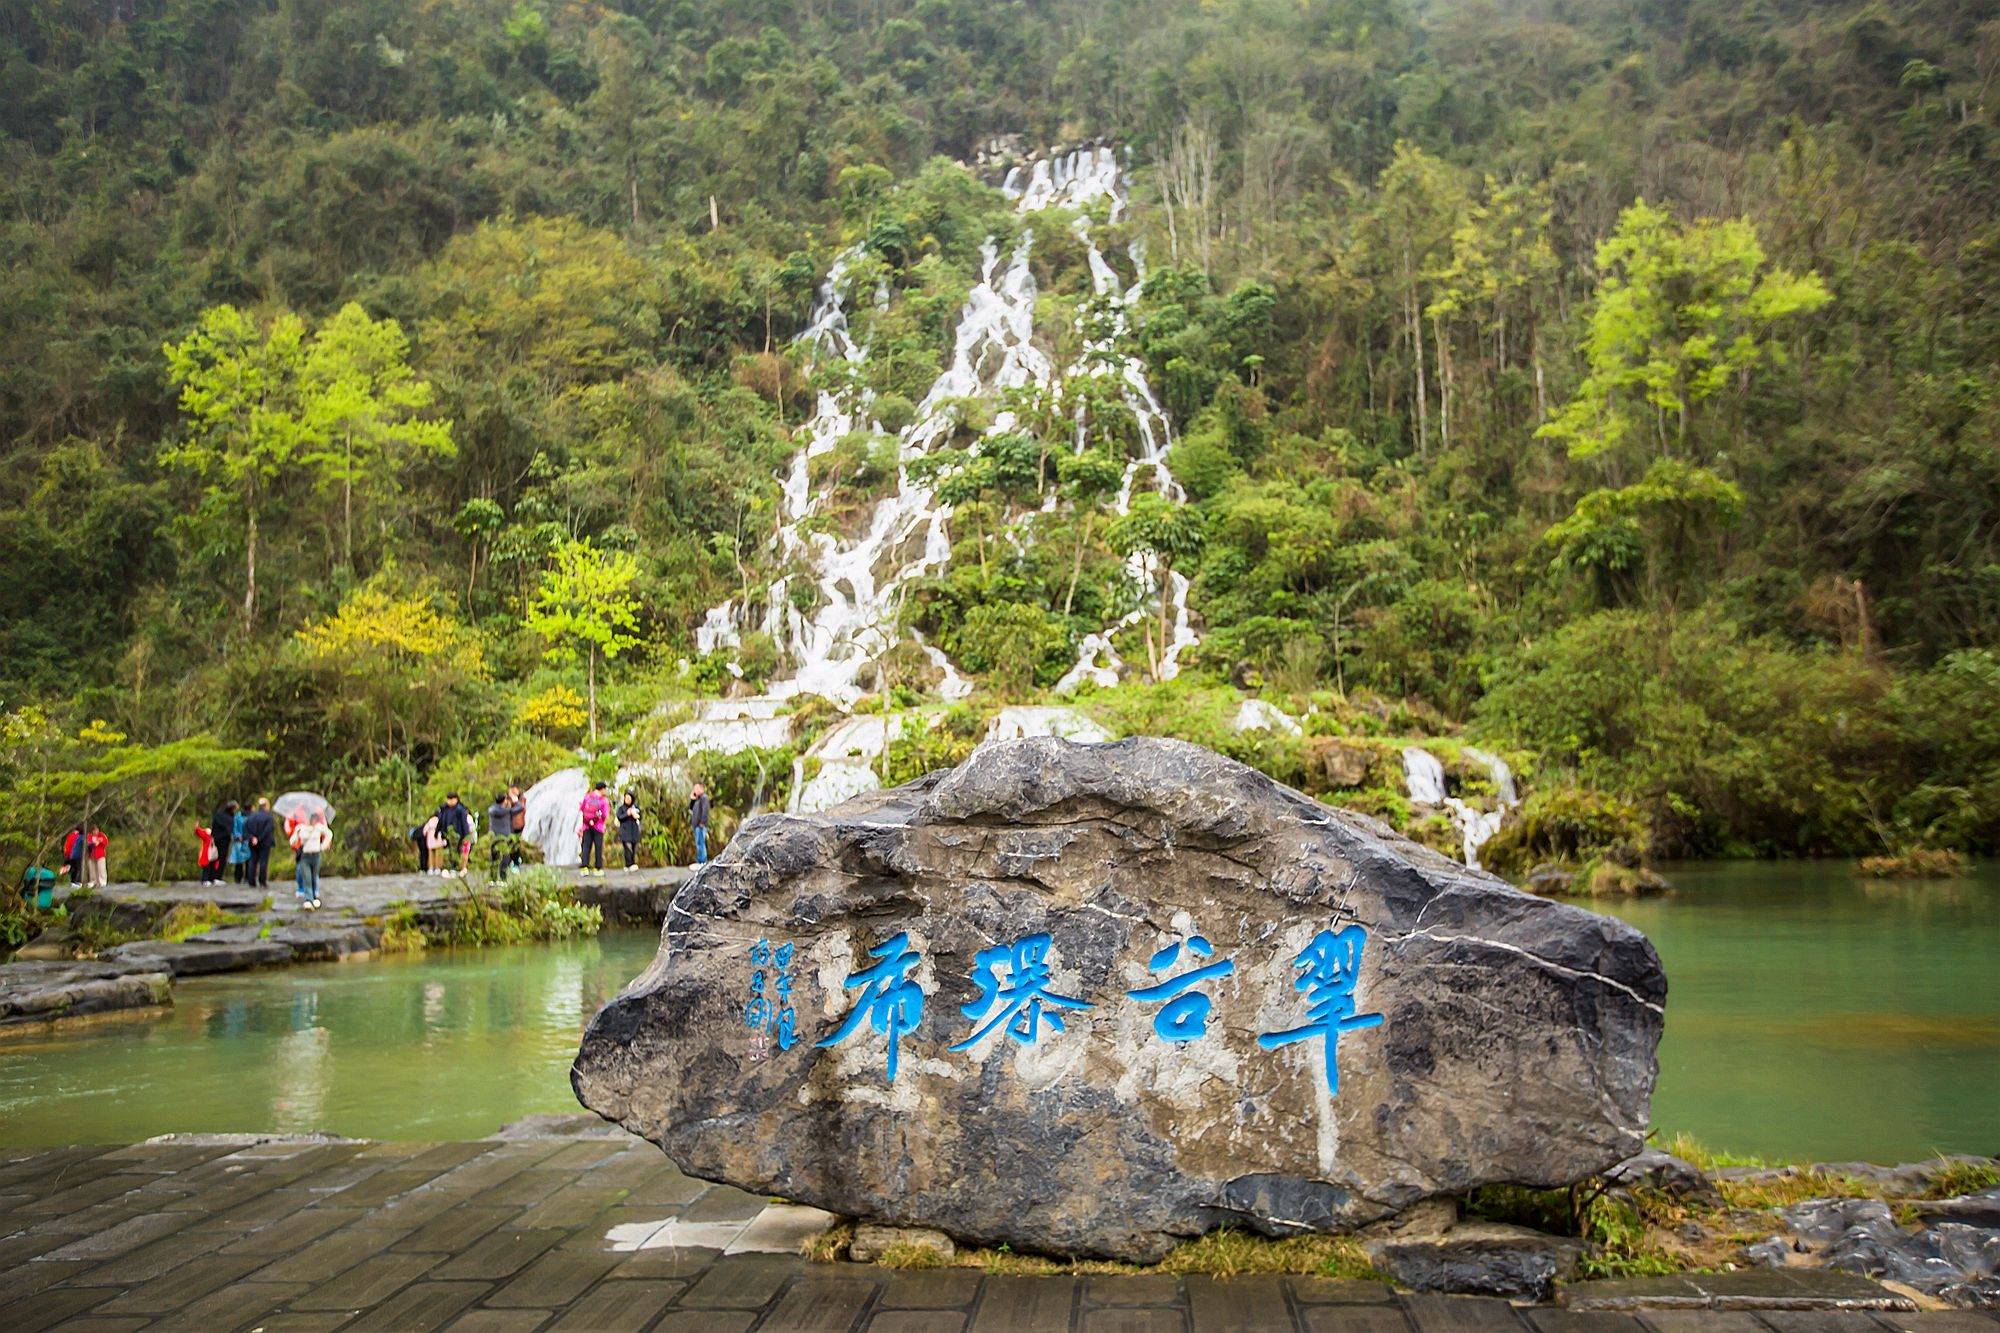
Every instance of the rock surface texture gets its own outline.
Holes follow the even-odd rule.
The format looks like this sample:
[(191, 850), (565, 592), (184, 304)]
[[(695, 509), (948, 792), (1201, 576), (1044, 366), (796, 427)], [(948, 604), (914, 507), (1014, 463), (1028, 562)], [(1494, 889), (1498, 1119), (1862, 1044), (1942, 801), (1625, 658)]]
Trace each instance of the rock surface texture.
[(591, 1023), (572, 1074), (583, 1104), (660, 1145), (685, 1171), (883, 1223), (936, 1227), (960, 1239), (1056, 1253), (1155, 1260), (1178, 1241), (1226, 1224), (1277, 1234), (1354, 1228), (1489, 1182), (1567, 1185), (1632, 1156), (1646, 1128), (1667, 987), (1654, 949), (1625, 924), (1521, 893), (1192, 744), (1147, 738), (1086, 745), (1045, 737), (988, 745), (958, 768), (815, 815), (756, 818), (674, 899), (656, 963)]

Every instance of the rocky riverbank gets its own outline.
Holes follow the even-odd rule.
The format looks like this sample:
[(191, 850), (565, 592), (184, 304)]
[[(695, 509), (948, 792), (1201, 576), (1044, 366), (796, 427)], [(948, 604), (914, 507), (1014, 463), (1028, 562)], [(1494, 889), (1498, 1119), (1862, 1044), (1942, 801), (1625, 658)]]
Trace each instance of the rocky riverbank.
[[(170, 1004), (174, 978), (357, 957), (384, 949), (461, 936), (492, 908), (494, 889), (480, 882), (419, 875), (326, 878), (321, 887), (322, 909), (308, 913), (298, 907), (288, 881), (263, 891), (232, 884), (120, 884), (59, 898), (67, 919), (0, 965), (0, 1026), (59, 1021)], [(550, 872), (580, 906), (596, 908), (608, 924), (651, 925), (660, 921), (673, 894), (690, 872), (685, 867), (664, 867), (587, 879), (572, 871)]]

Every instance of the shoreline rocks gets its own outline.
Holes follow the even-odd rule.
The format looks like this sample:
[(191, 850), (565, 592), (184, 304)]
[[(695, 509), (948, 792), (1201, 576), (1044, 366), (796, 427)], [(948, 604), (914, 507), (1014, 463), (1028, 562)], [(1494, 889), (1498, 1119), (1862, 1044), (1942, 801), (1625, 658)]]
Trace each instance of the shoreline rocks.
[(761, 816), (675, 898), (656, 963), (591, 1023), (571, 1077), (583, 1105), (658, 1143), (686, 1172), (890, 1225), (932, 1227), (973, 1242), (1146, 1262), (1219, 1225), (1277, 1234), (1354, 1229), (1486, 1183), (1565, 1186), (1620, 1163), (1642, 1147), (1667, 987), (1652, 946), (1625, 924), (1520, 892), (1198, 747), (1145, 737), (1095, 746), (1037, 737), (988, 746), (957, 768), (808, 817)]

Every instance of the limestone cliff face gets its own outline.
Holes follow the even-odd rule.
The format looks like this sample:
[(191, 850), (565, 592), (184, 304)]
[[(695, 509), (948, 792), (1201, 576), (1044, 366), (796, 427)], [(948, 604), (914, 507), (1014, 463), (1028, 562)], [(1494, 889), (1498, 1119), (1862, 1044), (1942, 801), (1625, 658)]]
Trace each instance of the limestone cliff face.
[(1589, 1176), (1638, 1151), (1647, 1123), (1667, 986), (1645, 937), (1617, 921), (1526, 895), (1196, 746), (1151, 738), (1090, 745), (1040, 737), (988, 746), (957, 769), (810, 816), (758, 818), (675, 898), (656, 963), (590, 1025), (572, 1075), (583, 1104), (657, 1143), (688, 1172), (863, 1217), (940, 1227), (962, 1238), (1064, 1254), (1154, 1259), (1179, 1240), (1227, 1223), (1283, 1232), (1357, 1227), (1431, 1197), (1501, 1180), (1553, 1187)]

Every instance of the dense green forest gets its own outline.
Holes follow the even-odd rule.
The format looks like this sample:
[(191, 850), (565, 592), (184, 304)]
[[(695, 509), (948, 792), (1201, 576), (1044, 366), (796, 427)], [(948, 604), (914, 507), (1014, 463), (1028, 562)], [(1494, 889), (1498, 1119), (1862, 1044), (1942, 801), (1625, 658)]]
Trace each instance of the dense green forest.
[[(1134, 207), (1101, 233), (1151, 256), (1124, 340), (1172, 418), (1187, 512), (1102, 520), (1103, 472), (1049, 460), (1079, 411), (1114, 457), (1127, 429), (1104, 404), (1022, 404), (1022, 429), (956, 471), (955, 557), (911, 614), (996, 701), (1045, 689), (1118, 601), (1121, 554), (1153, 548), (1187, 574), (1204, 641), (1179, 689), (1248, 685), (1335, 719), (1321, 728), (1471, 735), (1522, 757), (1540, 798), (1631, 810), (1656, 854), (1847, 854), (1913, 846), (2000, 850), (2000, 49), (2000, 6), (1985, 0), (799, 0), (0, 0), (0, 691), (8, 857), (22, 864), (87, 799), (121, 837), (148, 837), (231, 790), (318, 785), (375, 818), (377, 844), (445, 784), (544, 772), (599, 727), (616, 735), (728, 677), (693, 650), (705, 608), (769, 584), (778, 482), (819, 382), (795, 342), (833, 258), (853, 245), (882, 301), (862, 311), (884, 425), (938, 375), (984, 239), (1024, 225), (973, 158), (990, 136), (1129, 148)], [(815, 482), (864, 502), (894, 465), (862, 438), (815, 462)], [(1034, 258), (1044, 300), (1090, 310), (1081, 255), (1045, 225)], [(994, 542), (997, 525), (1031, 511), (1032, 542)], [(776, 671), (768, 641), (743, 645), (750, 676)], [(574, 613), (611, 598), (615, 624)]]

